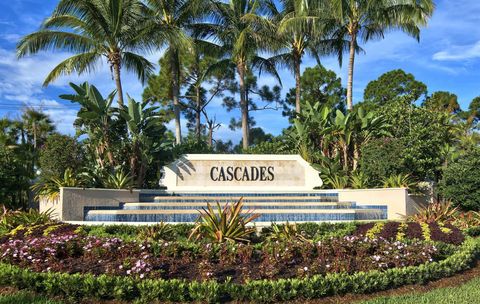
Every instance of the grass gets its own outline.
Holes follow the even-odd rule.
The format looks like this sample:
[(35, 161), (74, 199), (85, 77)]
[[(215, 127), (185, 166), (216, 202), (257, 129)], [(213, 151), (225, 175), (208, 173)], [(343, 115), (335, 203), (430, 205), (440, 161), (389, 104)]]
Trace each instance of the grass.
[(61, 302), (51, 300), (46, 297), (40, 296), (36, 296), (31, 293), (23, 291), (20, 291), (15, 293), (7, 295), (0, 295), (0, 304), (61, 304)]
[(365, 304), (442, 304), (471, 304), (480, 302), (480, 278), (476, 278), (460, 286), (441, 288), (433, 290), (423, 294), (415, 293), (396, 296), (382, 297), (360, 303)]

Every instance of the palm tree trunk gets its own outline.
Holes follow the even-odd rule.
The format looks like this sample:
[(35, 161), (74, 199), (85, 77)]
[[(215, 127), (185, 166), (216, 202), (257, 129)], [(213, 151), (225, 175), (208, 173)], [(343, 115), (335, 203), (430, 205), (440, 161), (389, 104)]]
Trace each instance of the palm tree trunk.
[(300, 71), (300, 60), (298, 56), (294, 56), (294, 70), (296, 85), (295, 99), (296, 103), (296, 113), (299, 114), (301, 110), (300, 102), (301, 94), (301, 85), (300, 80), (301, 76)]
[(180, 108), (179, 97), (180, 93), (179, 82), (179, 56), (177, 51), (173, 51), (172, 58), (171, 57), (172, 63), (171, 61), (172, 67), (172, 78), (173, 76), (172, 84), (174, 112), (175, 126), (175, 132), (176, 144), (181, 144), (181, 133), (180, 112)]
[(249, 146), (249, 130), (248, 104), (248, 100), (246, 99), (245, 76), (245, 66), (243, 62), (238, 64), (237, 69), (239, 75), (240, 97), (240, 105), (242, 116), (242, 131), (243, 149), (247, 149)]
[(356, 33), (355, 33), (351, 35), (350, 45), (349, 60), (348, 74), (347, 91), (347, 106), (348, 110), (352, 110), (353, 108), (353, 97), (352, 99), (353, 93), (352, 94), (353, 88), (353, 84), (354, 62), (355, 58), (356, 38)]
[(195, 129), (197, 140), (200, 141), (201, 137), (201, 104), (200, 87), (198, 84), (195, 88), (196, 94), (196, 104), (195, 115), (196, 113), (195, 122), (196, 124)]
[(209, 124), (208, 133), (208, 143), (209, 147), (213, 147), (213, 123), (211, 124)]
[(114, 77), (115, 82), (117, 90), (118, 102), (120, 108), (123, 108), (124, 106), (124, 102), (122, 85), (121, 80), (120, 65), (120, 61), (118, 60), (117, 62), (113, 63)]

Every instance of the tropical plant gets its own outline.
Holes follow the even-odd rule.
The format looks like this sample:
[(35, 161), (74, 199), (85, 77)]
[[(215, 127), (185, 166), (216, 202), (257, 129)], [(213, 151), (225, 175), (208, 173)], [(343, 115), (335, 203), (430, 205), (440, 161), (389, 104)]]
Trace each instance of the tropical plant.
[(132, 178), (130, 174), (129, 173), (125, 173), (122, 169), (118, 170), (112, 174), (108, 174), (103, 182), (103, 186), (106, 188), (113, 189), (127, 189), (131, 188), (132, 184)]
[(386, 188), (405, 188), (409, 189), (413, 187), (415, 184), (410, 174), (396, 174), (391, 176), (383, 178), (383, 187)]
[(476, 228), (480, 227), (480, 213), (475, 211), (469, 211), (467, 212), (456, 212), (455, 218), (454, 219), (452, 223), (453, 225), (462, 229)]
[(128, 96), (128, 107), (120, 108), (120, 115), (126, 122), (130, 137), (130, 155), (129, 160), (130, 170), (133, 179), (137, 187), (142, 187), (145, 179), (147, 169), (152, 160), (152, 156), (151, 153), (155, 143), (154, 139), (158, 137), (159, 134), (163, 134), (165, 130), (158, 112), (158, 107), (148, 106), (148, 101), (138, 102)]
[(332, 189), (344, 189), (348, 187), (349, 181), (348, 175), (338, 174), (339, 175), (328, 176), (324, 176), (323, 179), (324, 185)]
[[(360, 0), (334, 0), (326, 3), (328, 3), (330, 13), (327, 21), (325, 21), (332, 30), (332, 39), (345, 40), (349, 40), (349, 60), (347, 90), (347, 106), (349, 110), (353, 110), (353, 102), (352, 98), (353, 86), (353, 78), (355, 55), (359, 51), (358, 40), (368, 41), (374, 39), (383, 38), (386, 31), (393, 29), (398, 29), (412, 36), (419, 40), (420, 27), (426, 24), (434, 9), (434, 4), (432, 0), (409, 1), (394, 1), (382, 0), (378, 1)], [(325, 6), (324, 2), (318, 1), (320, 7)]]
[(352, 173), (350, 177), (350, 184), (353, 189), (365, 189), (369, 187), (369, 180), (367, 176), (362, 172), (357, 170)]
[(59, 198), (60, 192), (60, 187), (77, 187), (81, 184), (79, 180), (71, 168), (67, 168), (64, 173), (62, 177), (50, 177), (43, 181), (36, 183), (30, 188), (34, 191), (36, 199), (45, 199), (49, 201), (54, 201)]
[(61, 0), (57, 5), (52, 15), (43, 22), (39, 30), (22, 38), (17, 46), (17, 54), (19, 58), (45, 50), (64, 50), (77, 54), (68, 58), (55, 67), (46, 78), (44, 82), (45, 86), (62, 75), (67, 75), (73, 72), (80, 74), (93, 71), (100, 60), (106, 58), (110, 67), (117, 89), (119, 106), (123, 106), (123, 93), (121, 79), (121, 68), (136, 74), (143, 83), (153, 71), (154, 67), (148, 60), (137, 53), (137, 51), (147, 50), (155, 46), (153, 40), (142, 34), (144, 30), (145, 19), (142, 2), (137, 0)]
[(367, 112), (361, 107), (347, 113), (317, 102), (314, 104), (305, 104), (299, 117), (294, 120), (295, 129), (292, 135), (297, 143), (297, 146), (301, 152), (307, 156), (306, 160), (310, 162), (325, 163), (324, 159), (332, 159), (337, 158), (342, 166), (344, 171), (347, 172), (351, 169), (356, 169), (360, 155), (361, 147), (366, 144), (374, 138), (386, 136), (390, 135), (389, 126), (386, 122), (383, 115), (376, 115), (372, 112)]
[(34, 226), (39, 225), (46, 224), (51, 222), (54, 215), (54, 211), (50, 209), (42, 212), (36, 209), (31, 208), (26, 211), (16, 210), (8, 210), (5, 206), (1, 206), (2, 210), (0, 216), (0, 231), (7, 232), (12, 230), (21, 225), (26, 226)]
[(458, 208), (453, 206), (450, 201), (441, 201), (437, 200), (431, 203), (430, 203), (424, 207), (417, 210), (417, 213), (407, 218), (410, 219), (409, 220), (422, 223), (452, 223), (456, 218), (458, 212)]
[(287, 241), (287, 242), (296, 240), (300, 241), (305, 242), (311, 241), (304, 235), (306, 234), (302, 231), (298, 230), (297, 224), (294, 223), (292, 224), (288, 222), (287, 223), (280, 225), (276, 223), (272, 223), (268, 230), (269, 230), (267, 239), (271, 241), (280, 241), (278, 242)]
[(94, 150), (96, 161), (101, 168), (106, 167), (105, 158), (108, 162), (110, 166), (116, 163), (112, 149), (113, 142), (112, 137), (114, 136), (112, 130), (115, 123), (114, 117), (115, 113), (112, 104), (116, 91), (111, 92), (105, 99), (96, 87), (86, 82), (78, 86), (78, 85), (71, 83), (70, 84), (76, 94), (66, 94), (60, 95), (60, 98), (79, 104), (81, 107), (77, 114), (77, 118), (74, 124), (79, 129), (81, 134), (87, 134), (89, 139), (90, 147)]
[(167, 240), (171, 237), (172, 233), (174, 230), (172, 226), (172, 225), (162, 222), (153, 225), (145, 227), (140, 230), (139, 230), (137, 235), (139, 239), (148, 241), (152, 242), (153, 241)]
[(246, 211), (242, 210), (244, 204), (241, 197), (235, 204), (227, 204), (222, 208), (217, 201), (216, 211), (208, 202), (207, 207), (199, 211), (200, 215), (190, 235), (190, 238), (205, 238), (217, 242), (222, 243), (226, 241), (233, 242), (248, 242), (247, 237), (256, 231), (256, 227), (247, 227), (247, 225), (259, 217), (261, 214), (255, 214), (252, 210)]
[(265, 71), (271, 73), (280, 83), (280, 79), (275, 68), (273, 62), (258, 55), (261, 50), (267, 50), (271, 47), (275, 37), (271, 35), (271, 28), (267, 25), (267, 19), (260, 15), (262, 8), (261, 1), (257, 0), (250, 1), (240, 0), (231, 0), (227, 3), (216, 1), (212, 1), (212, 17), (213, 23), (206, 23), (197, 25), (201, 28), (199, 37), (212, 37), (212, 40), (220, 43), (225, 52), (225, 59), (219, 61), (212, 66), (211, 70), (219, 69), (222, 70), (235, 68), (238, 76), (239, 82), (240, 105), (242, 117), (241, 123), (242, 131), (243, 148), (247, 149), (249, 145), (249, 110), (247, 86), (247, 77), (250, 70), (258, 69), (259, 73)]

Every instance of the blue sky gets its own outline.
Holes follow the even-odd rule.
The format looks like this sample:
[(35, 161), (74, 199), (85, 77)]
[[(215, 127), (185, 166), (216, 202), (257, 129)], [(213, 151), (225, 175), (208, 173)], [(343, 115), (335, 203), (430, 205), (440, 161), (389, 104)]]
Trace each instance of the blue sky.
[[(365, 87), (369, 82), (389, 70), (400, 68), (415, 75), (417, 79), (427, 84), (430, 93), (439, 90), (445, 90), (457, 94), (462, 108), (466, 108), (473, 98), (480, 95), (480, 28), (478, 24), (480, 13), (480, 0), (437, 0), (436, 4), (437, 8), (427, 27), (422, 30), (420, 43), (405, 34), (398, 32), (389, 32), (383, 40), (370, 42), (362, 46), (366, 52), (357, 57), (355, 68), (354, 91), (354, 100), (360, 101)], [(49, 53), (42, 53), (19, 60), (15, 58), (15, 45), (20, 37), (37, 29), (42, 20), (52, 12), (58, 0), (2, 0), (0, 4), (0, 117), (5, 116), (12, 118), (18, 117), (22, 106), (26, 104), (42, 109), (51, 116), (60, 132), (74, 134), (72, 124), (75, 118), (77, 109), (74, 105), (59, 99), (58, 95), (71, 91), (67, 83), (88, 81), (106, 93), (115, 88), (106, 63), (98, 67), (96, 73), (79, 77), (75, 76), (62, 77), (45, 89), (42, 85), (43, 79), (54, 66), (69, 55), (63, 52)], [(228, 129), (230, 117), (239, 113), (227, 113), (221, 105), (221, 101), (217, 100), (209, 106), (209, 111), (223, 124), (214, 137), (237, 142), (241, 135)], [(257, 125), (274, 134), (279, 134), (287, 124), (280, 111), (261, 111), (254, 114)], [(136, 78), (124, 73), (124, 91), (139, 99), (143, 90), (142, 86)], [(345, 86), (347, 66), (339, 67), (336, 58), (322, 58), (323, 65), (339, 74)], [(280, 71), (284, 87), (283, 92), (294, 86), (293, 78), (288, 71)], [(275, 85), (275, 80), (269, 76), (262, 75), (259, 79), (259, 84)], [(302, 68), (315, 65), (314, 59), (305, 57)], [(161, 53), (160, 51), (154, 54), (148, 54), (147, 58), (156, 63)]]

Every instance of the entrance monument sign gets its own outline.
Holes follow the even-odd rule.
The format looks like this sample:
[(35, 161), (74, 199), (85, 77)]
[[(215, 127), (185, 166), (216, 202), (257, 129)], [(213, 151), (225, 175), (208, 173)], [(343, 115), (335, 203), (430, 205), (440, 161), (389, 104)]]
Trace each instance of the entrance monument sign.
[(298, 155), (271, 155), (249, 154), (188, 154), (181, 157), (172, 163), (164, 167), (164, 173), (159, 183), (166, 187), (168, 191), (243, 191), (247, 190), (264, 191), (310, 191), (323, 184), (318, 172)]

